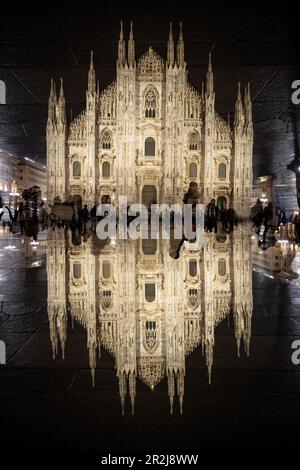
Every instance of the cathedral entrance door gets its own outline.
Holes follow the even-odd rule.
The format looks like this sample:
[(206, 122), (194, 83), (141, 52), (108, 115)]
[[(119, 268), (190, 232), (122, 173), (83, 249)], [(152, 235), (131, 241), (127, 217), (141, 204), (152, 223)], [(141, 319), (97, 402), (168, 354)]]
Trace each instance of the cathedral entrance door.
[(226, 210), (227, 208), (227, 201), (225, 197), (223, 196), (219, 196), (217, 199), (217, 205), (218, 209), (222, 211), (222, 210)]
[(143, 187), (142, 194), (142, 204), (143, 204), (149, 209), (151, 208), (151, 204), (157, 204), (157, 191), (155, 186), (153, 185), (146, 185)]

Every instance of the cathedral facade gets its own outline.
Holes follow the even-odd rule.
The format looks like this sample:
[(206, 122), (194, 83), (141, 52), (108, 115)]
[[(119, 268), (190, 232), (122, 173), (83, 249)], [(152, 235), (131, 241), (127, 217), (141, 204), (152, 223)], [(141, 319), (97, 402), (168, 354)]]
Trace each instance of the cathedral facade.
[(77, 322), (86, 330), (87, 356), (93, 380), (101, 383), (101, 372), (96, 368), (101, 364), (100, 351), (104, 347), (114, 358), (123, 413), (128, 397), (133, 411), (136, 397), (136, 380), (142, 380), (152, 391), (161, 381), (165, 380), (172, 413), (173, 404), (182, 411), (186, 370), (186, 358), (197, 348), (201, 347), (208, 372), (209, 384), (211, 380), (216, 327), (226, 319), (230, 321), (237, 345), (238, 356), (242, 345), (245, 352), (249, 356), (252, 315), (252, 282), (251, 233), (246, 223), (240, 223), (231, 234), (220, 239), (216, 234), (205, 232), (203, 249), (190, 251), (185, 244), (178, 260), (170, 256), (172, 242), (168, 240), (115, 240), (102, 246), (96, 236), (80, 244), (74, 243), (70, 230), (66, 239), (64, 228), (48, 231), (47, 252), (48, 312), (51, 343), (54, 357), (61, 353), (64, 358), (67, 340), (68, 317)]
[(233, 125), (218, 114), (215, 109), (214, 79), (210, 54), (206, 82), (200, 93), (188, 83), (184, 49), (183, 31), (180, 24), (179, 38), (175, 46), (171, 24), (167, 48), (166, 62), (150, 47), (138, 61), (135, 57), (135, 44), (131, 25), (129, 39), (126, 45), (121, 24), (115, 80), (104, 91), (100, 91), (96, 81), (92, 52), (88, 80), (85, 110), (68, 125), (66, 119), (65, 100), (62, 80), (58, 97), (52, 80), (49, 102), (47, 129), (47, 167), (48, 175), (47, 198), (51, 205), (57, 197), (61, 202), (72, 199), (91, 206), (104, 202), (118, 203), (118, 196), (127, 196), (129, 203), (141, 202), (148, 206), (152, 203), (182, 203), (183, 195), (191, 181), (196, 181), (201, 192), (201, 202), (206, 204), (214, 197), (220, 208), (232, 206), (239, 212), (246, 210), (250, 206), (252, 187), (252, 156), (253, 138), (252, 109), (249, 84), (242, 99), (239, 83)]

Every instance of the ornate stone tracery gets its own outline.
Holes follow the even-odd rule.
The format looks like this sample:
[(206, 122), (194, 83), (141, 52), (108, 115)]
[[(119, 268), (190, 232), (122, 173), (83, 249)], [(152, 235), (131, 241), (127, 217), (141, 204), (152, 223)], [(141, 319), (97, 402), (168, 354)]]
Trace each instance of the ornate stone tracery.
[[(246, 353), (249, 353), (251, 330), (252, 300), (252, 275), (250, 247), (250, 234), (248, 226), (238, 226), (231, 236), (227, 236), (225, 242), (219, 242), (215, 234), (205, 234), (203, 249), (189, 251), (185, 246), (178, 261), (170, 257), (170, 241), (158, 239), (155, 253), (143, 252), (143, 244), (138, 241), (126, 240), (116, 240), (114, 244), (98, 246), (91, 238), (77, 246), (73, 245), (71, 235), (66, 241), (64, 230), (59, 228), (49, 232), (47, 253), (48, 297), (48, 313), (53, 354), (57, 356), (59, 345), (64, 350), (67, 338), (67, 319), (68, 315), (86, 329), (91, 373), (95, 381), (97, 349), (103, 347), (115, 357), (116, 371), (119, 381), (121, 404), (125, 406), (125, 391), (129, 389), (133, 406), (135, 399), (135, 382), (137, 377), (152, 389), (166, 376), (171, 407), (177, 389), (182, 408), (184, 388), (185, 358), (202, 344), (210, 381), (213, 363), (214, 331), (221, 321), (232, 315), (238, 351), (243, 340)], [(145, 284), (155, 285), (154, 295), (149, 303), (145, 298)], [(219, 270), (219, 261), (223, 264)]]

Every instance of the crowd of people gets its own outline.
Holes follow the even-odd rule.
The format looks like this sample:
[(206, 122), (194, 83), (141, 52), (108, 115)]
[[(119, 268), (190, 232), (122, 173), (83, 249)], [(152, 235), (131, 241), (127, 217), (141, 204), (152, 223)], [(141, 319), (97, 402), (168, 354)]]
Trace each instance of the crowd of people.
[[(56, 201), (53, 207), (50, 207), (46, 210), (45, 204), (41, 197), (39, 189), (34, 187), (22, 194), (24, 202), (20, 202), (16, 209), (12, 210), (7, 206), (2, 207), (0, 211), (0, 221), (4, 227), (7, 226), (11, 232), (25, 234), (32, 237), (36, 241), (39, 230), (43, 230), (57, 225), (76, 230), (83, 234), (88, 231), (95, 232), (97, 223), (100, 219), (97, 215), (97, 207), (95, 204), (90, 210), (86, 203), (82, 208), (73, 201), (69, 203), (63, 203)], [(285, 210), (278, 207), (274, 208), (271, 201), (264, 207), (261, 200), (258, 198), (251, 210), (250, 217), (257, 234), (260, 235), (263, 226), (262, 239), (262, 243), (266, 242), (268, 231), (277, 227), (281, 224), (285, 225), (289, 222), (293, 223), (295, 228), (294, 232), (297, 242), (300, 243), (300, 215), (296, 214), (287, 219)], [(225, 208), (221, 208), (216, 204), (216, 200), (212, 199), (206, 207), (204, 221), (206, 230), (210, 232), (216, 232), (220, 230), (227, 233), (233, 231), (238, 222), (238, 216), (233, 207)], [(197, 183), (192, 182), (189, 187), (183, 198), (183, 204), (192, 204), (193, 216), (193, 226), (196, 222), (195, 213), (195, 209), (200, 200), (200, 194)]]

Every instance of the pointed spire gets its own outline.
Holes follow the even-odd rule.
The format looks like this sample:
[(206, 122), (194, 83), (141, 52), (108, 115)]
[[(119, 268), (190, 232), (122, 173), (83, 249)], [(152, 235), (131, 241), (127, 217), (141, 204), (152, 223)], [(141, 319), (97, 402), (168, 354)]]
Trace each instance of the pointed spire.
[(133, 37), (133, 23), (131, 20), (130, 27), (130, 31), (128, 45), (128, 63), (129, 67), (134, 67), (135, 61), (135, 43)]
[(172, 28), (172, 22), (170, 22), (170, 27), (168, 43), (167, 48), (167, 66), (169, 67), (173, 67), (174, 63), (174, 58), (175, 60), (174, 53), (174, 44)]
[(241, 86), (240, 82), (238, 82), (238, 86), (237, 97), (235, 107), (235, 118), (234, 123), (236, 128), (238, 127), (240, 128), (244, 126), (244, 113), (242, 101), (241, 96)]
[(121, 20), (120, 29), (120, 34), (118, 46), (118, 66), (120, 66), (120, 67), (125, 65), (126, 56), (125, 43), (123, 29), (123, 23)]
[(48, 123), (47, 125), (51, 127), (51, 121), (53, 121), (55, 117), (55, 108), (57, 100), (56, 94), (54, 81), (52, 77), (51, 79), (50, 92), (49, 96), (48, 105)]
[(168, 374), (168, 392), (170, 404), (170, 414), (173, 414), (173, 410), (174, 394), (175, 390), (174, 381), (175, 383), (174, 377), (174, 373), (172, 369)]
[(90, 58), (90, 64), (88, 76), (88, 91), (93, 94), (95, 93), (96, 89), (96, 80), (94, 67), (93, 58), (93, 52), (91, 49)]
[(211, 52), (209, 52), (208, 70), (207, 74), (206, 85), (206, 91), (207, 95), (211, 95), (214, 91), (214, 80), (212, 68)]
[(136, 377), (135, 372), (130, 372), (129, 379), (129, 391), (131, 402), (132, 415), (134, 415), (135, 400), (136, 394)]
[(245, 88), (245, 96), (244, 100), (245, 112), (245, 122), (247, 130), (250, 130), (250, 132), (253, 128), (252, 115), (252, 106), (250, 90), (250, 84), (249, 82)]
[(182, 26), (182, 22), (180, 22), (180, 27), (179, 40), (177, 44), (177, 59), (178, 67), (184, 67), (185, 62), (184, 61), (184, 44)]
[(60, 78), (60, 91), (59, 100), (60, 102), (64, 102), (65, 101), (64, 94), (63, 79), (64, 78)]

